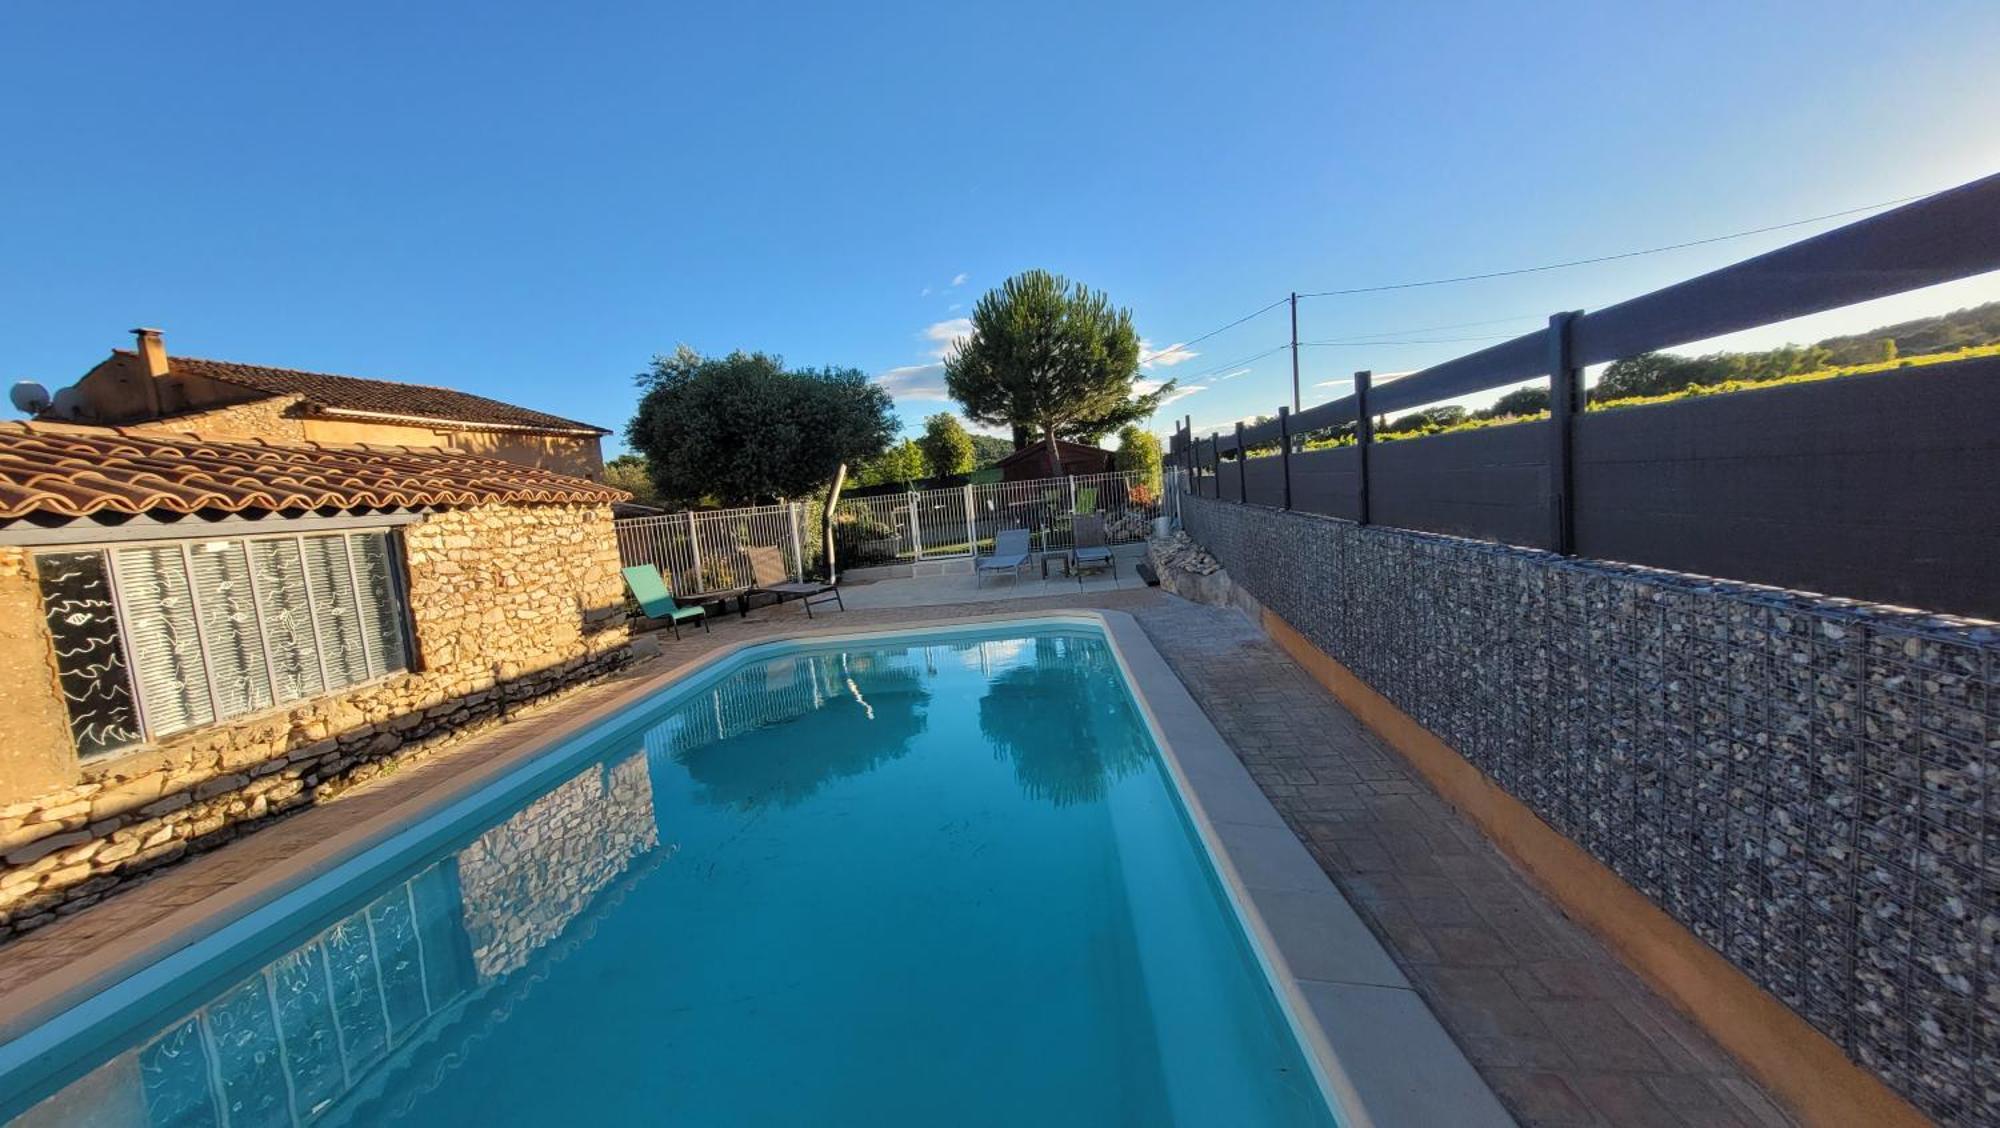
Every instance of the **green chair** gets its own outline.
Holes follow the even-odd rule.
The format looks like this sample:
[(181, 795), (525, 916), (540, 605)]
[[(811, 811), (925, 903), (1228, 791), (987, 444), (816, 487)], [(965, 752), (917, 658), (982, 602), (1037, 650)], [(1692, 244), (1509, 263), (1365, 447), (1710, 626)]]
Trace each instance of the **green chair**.
[(706, 611), (704, 607), (682, 607), (677, 604), (655, 565), (647, 564), (622, 568), (622, 572), (629, 590), (648, 618), (670, 621), (676, 640), (680, 639), (679, 626), (681, 621), (699, 620), (706, 634), (709, 629)]

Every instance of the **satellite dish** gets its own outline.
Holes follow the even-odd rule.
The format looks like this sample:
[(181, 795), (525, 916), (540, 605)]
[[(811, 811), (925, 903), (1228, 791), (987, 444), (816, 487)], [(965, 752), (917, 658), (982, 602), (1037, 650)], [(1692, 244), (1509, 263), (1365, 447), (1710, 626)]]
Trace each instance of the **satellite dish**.
[(83, 402), (83, 395), (76, 387), (67, 387), (58, 391), (53, 398), (51, 413), (60, 418), (73, 420), (79, 417)]
[(49, 393), (43, 385), (32, 381), (20, 381), (13, 385), (10, 394), (12, 405), (18, 410), (31, 416), (40, 414), (49, 409), (53, 402)]

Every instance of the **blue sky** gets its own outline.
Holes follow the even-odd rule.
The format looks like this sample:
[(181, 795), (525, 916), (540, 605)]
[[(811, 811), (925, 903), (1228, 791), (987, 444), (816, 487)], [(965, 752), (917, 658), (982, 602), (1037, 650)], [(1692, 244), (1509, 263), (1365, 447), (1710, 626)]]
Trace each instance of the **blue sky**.
[[(1047, 267), (1111, 292), (1156, 348), (1189, 339), (1284, 294), (1542, 263), (1714, 235), (1949, 186), (2000, 169), (2000, 88), (1991, 71), (2000, 7), (1989, 2), (1638, 5), (1226, 4), (511, 4), (11, 4), (0, 19), (0, 379), (66, 384), (142, 323), (164, 328), (169, 351), (455, 386), (620, 428), (633, 410), (632, 378), (656, 351), (767, 349), (797, 364), (854, 366), (890, 379), (908, 421), (942, 409), (934, 358), (978, 293), (1017, 269)], [(1555, 309), (1596, 307), (1814, 232), (1827, 225), (1674, 253), (1508, 280), (1304, 304), (1305, 340), (1388, 334), (1438, 343), (1306, 350), (1307, 401), (1343, 394), (1351, 370), (1406, 371), (1484, 344), (1438, 339), (1524, 332)], [(1288, 358), (1217, 368), (1286, 340), (1282, 310), (1154, 364), (1149, 377), (1202, 374), (1204, 385), (1170, 410), (1217, 427), (1288, 397)], [(1762, 344), (2000, 296), (1991, 278), (1744, 339)]]

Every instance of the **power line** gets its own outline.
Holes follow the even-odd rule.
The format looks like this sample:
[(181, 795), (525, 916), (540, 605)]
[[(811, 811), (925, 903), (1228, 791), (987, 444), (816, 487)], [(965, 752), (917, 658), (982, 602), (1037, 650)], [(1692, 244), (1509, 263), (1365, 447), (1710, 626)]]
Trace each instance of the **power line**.
[(1515, 316), (1449, 324), (1398, 328), (1363, 334), (1338, 340), (1359, 342), (1378, 337), (1394, 337), (1403, 335), (1498, 325), (1521, 321), (1546, 322), (1546, 314), (1524, 314)]
[(1289, 343), (1284, 343), (1250, 356), (1205, 370), (1189, 374), (1184, 377), (1169, 377), (1184, 386), (1195, 383), (1206, 377), (1239, 367), (1290, 348)]
[(1706, 245), (1810, 224), (1914, 201), (1931, 193), (1921, 193), (1807, 218), (1710, 237), (1636, 250), (1534, 266), (1441, 278), (1390, 284), (1383, 284), (1298, 294), (1301, 298), (1351, 295), (1426, 287), (1522, 275), (1619, 260)]
[(1300, 347), (1353, 347), (1358, 348), (1378, 346), (1418, 345), (1501, 340), (1512, 339), (1513, 334), (1488, 334), (1484, 335), (1421, 339), (1390, 340), (1384, 339), (1359, 339), (1312, 341), (1299, 341)]
[(1207, 333), (1170, 345), (1169, 349), (1186, 347), (1201, 342), (1242, 324), (1287, 303), (1291, 299), (1284, 297)]

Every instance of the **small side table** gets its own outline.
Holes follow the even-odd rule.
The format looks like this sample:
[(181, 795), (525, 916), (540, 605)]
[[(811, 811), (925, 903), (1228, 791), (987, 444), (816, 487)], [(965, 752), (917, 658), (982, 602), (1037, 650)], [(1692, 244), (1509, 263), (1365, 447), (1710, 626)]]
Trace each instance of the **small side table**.
[(1049, 578), (1049, 566), (1052, 560), (1060, 562), (1063, 578), (1071, 578), (1074, 574), (1073, 567), (1070, 554), (1066, 551), (1043, 552), (1040, 561), (1041, 578), (1045, 581)]

